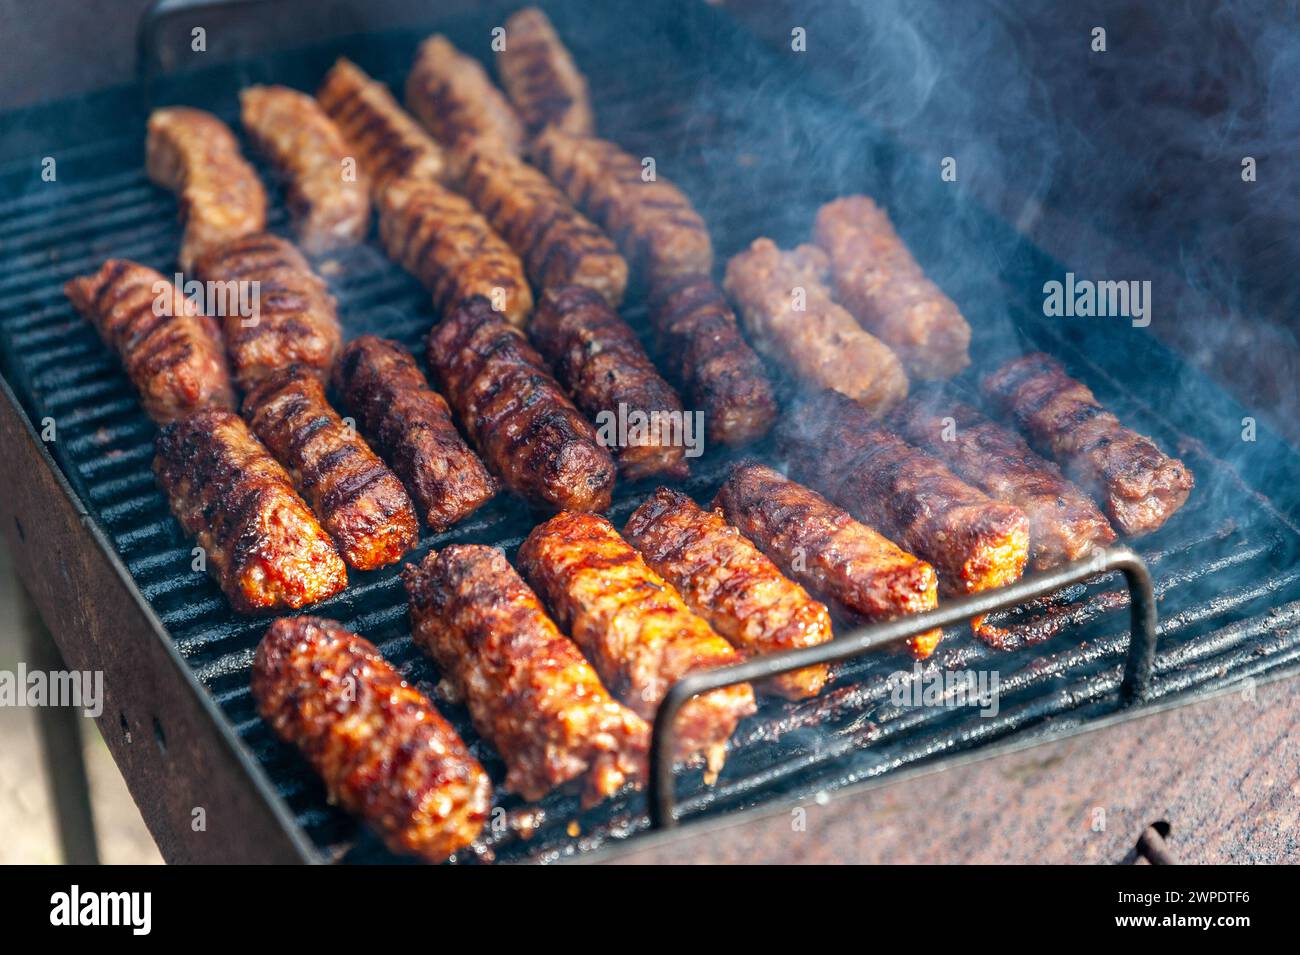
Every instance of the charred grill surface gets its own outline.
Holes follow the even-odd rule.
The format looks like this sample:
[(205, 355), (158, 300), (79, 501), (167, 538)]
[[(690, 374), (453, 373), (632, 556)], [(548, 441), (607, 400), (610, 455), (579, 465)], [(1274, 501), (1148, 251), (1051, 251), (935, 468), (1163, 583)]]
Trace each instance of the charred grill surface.
[[(237, 383), (246, 390), (279, 369), (296, 364), (327, 381), (341, 348), (342, 334), (334, 298), (293, 243), (273, 235), (262, 233), (240, 238), (217, 248), (197, 262), (197, 273), (204, 283), (219, 283), (224, 289), (223, 328)], [(251, 311), (237, 307), (241, 302), (251, 306)]]
[(497, 548), (479, 545), (454, 545), (404, 569), (403, 578), (409, 598), (413, 638), (437, 662), (456, 696), (467, 705), (477, 731), (496, 748), (508, 767), (505, 786), (529, 800), (538, 800), (554, 789), (572, 783), (581, 789), (583, 804), (589, 806), (644, 778), (649, 728), (643, 720), (611, 698), (576, 645), (557, 630), (538, 600)]
[(93, 325), (104, 343), (116, 352), (147, 413), (161, 425), (202, 407), (234, 408), (235, 399), (220, 334), (214, 321), (206, 316), (162, 275), (144, 266), (125, 260), (110, 259), (94, 274), (71, 279), (63, 289), (75, 308)]
[(489, 468), (512, 490), (541, 508), (598, 511), (609, 508), (615, 477), (614, 460), (600, 443), (592, 426), (581, 414), (548, 371), (543, 360), (518, 331), (493, 310), (485, 299), (473, 299), (453, 312), (429, 334), (427, 354), (430, 369)]
[(347, 586), (346, 568), (332, 541), (294, 489), (289, 476), (236, 414), (223, 410), (200, 410), (163, 428), (156, 440), (155, 475), (168, 496), (172, 511), (186, 533), (198, 540), (208, 570), (221, 586), (234, 610), (245, 613), (303, 607), (335, 594)]
[(300, 617), (273, 622), (258, 647), (253, 665), (251, 683), (258, 710), (280, 738), (295, 745), (322, 778), (333, 800), (370, 823), (391, 850), (437, 863), (470, 845), (484, 826), (491, 804), (491, 781), (456, 732), (422, 693), (408, 685), (373, 644), (332, 621), (313, 617)]
[(348, 343), (336, 371), (336, 386), (362, 431), (401, 478), (431, 529), (443, 532), (478, 509), (496, 494), (500, 485), (459, 435), (445, 400), (430, 388), (411, 355), (396, 343), (373, 336), (363, 336)]

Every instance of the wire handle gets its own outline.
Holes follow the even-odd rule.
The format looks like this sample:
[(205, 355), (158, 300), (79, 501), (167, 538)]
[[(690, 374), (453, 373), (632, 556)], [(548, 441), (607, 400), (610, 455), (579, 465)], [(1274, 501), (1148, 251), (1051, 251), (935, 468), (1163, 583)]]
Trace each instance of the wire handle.
[(844, 636), (822, 644), (754, 658), (730, 666), (687, 674), (668, 689), (655, 716), (648, 771), (653, 789), (648, 805), (652, 829), (669, 829), (677, 824), (672, 756), (675, 739), (674, 723), (683, 705), (697, 695), (741, 683), (757, 681), (816, 665), (842, 662), (930, 630), (951, 625), (1048, 594), (1107, 572), (1122, 571), (1130, 594), (1131, 637), (1120, 694), (1121, 705), (1129, 706), (1146, 698), (1149, 688), (1158, 633), (1154, 589), (1150, 572), (1141, 557), (1126, 545), (1098, 550), (1092, 557), (1037, 574), (1002, 587), (957, 598), (934, 610), (860, 628)]

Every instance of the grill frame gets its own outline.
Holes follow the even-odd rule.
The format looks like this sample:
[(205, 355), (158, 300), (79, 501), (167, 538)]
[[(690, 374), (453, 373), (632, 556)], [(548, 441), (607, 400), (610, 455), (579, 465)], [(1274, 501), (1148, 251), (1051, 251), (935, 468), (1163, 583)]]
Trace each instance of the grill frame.
[[(42, 467), (51, 468), (60, 480), (59, 493), (62, 499), (53, 506), (71, 510), (79, 519), (87, 538), (76, 546), (96, 549), (102, 553), (105, 565), (91, 590), (123, 585), (140, 614), (128, 627), (121, 627), (117, 641), (122, 644), (134, 639), (129, 631), (135, 627), (145, 627), (151, 634), (151, 639), (166, 649), (166, 662), (153, 664), (148, 678), (166, 683), (171, 700), (162, 705), (165, 715), (196, 702), (213, 725), (202, 728), (203, 739), (193, 741), (198, 747), (212, 746), (230, 763), (235, 773), (245, 777), (244, 786), (265, 804), (266, 813), (274, 824), (283, 827), (293, 854), (304, 861), (320, 861), (320, 852), (304, 838), (282, 795), (276, 791), (264, 766), (253, 757), (247, 746), (233, 730), (229, 716), (214, 704), (212, 693), (178, 649), (176, 641), (159, 618), (114, 548), (111, 537), (96, 516), (101, 507), (88, 506), (83, 496), (85, 488), (75, 467), (70, 468), (71, 482), (63, 472), (69, 463), (56, 464), (46, 448), (39, 440), (23, 405), (6, 384), (6, 402), (13, 414), (6, 413), (6, 431), (11, 424), (20, 424), (29, 442), (33, 442)], [(47, 596), (41, 607), (56, 634), (68, 634), (60, 640), (70, 663), (86, 657), (71, 638), (71, 627), (77, 625), (58, 607), (57, 592)], [(1279, 466), (1277, 471), (1300, 474), (1294, 453), (1264, 429), (1260, 440), (1276, 445), (1275, 451), (1286, 466)], [(203, 89), (206, 80), (181, 78), (170, 88), (178, 101), (190, 97), (185, 88)], [(140, 793), (166, 775), (160, 767), (153, 776), (148, 773), (131, 780), (133, 792)], [(1006, 744), (984, 745), (979, 750), (977, 756), (993, 755), (1003, 750), (1018, 748), (1021, 744), (1014, 741)], [(7, 461), (2, 464), (8, 478), (16, 484), (23, 477), (25, 465), (18, 466)], [(884, 781), (878, 777), (850, 785), (850, 790), (868, 789)], [(1066, 721), (1040, 737), (1046, 739), (1070, 730), (1070, 724)], [(1104, 377), (1105, 373), (1096, 363), (1089, 361), (1093, 373)], [(411, 31), (407, 35), (417, 40), (428, 31)], [(112, 727), (104, 726), (106, 736), (112, 745)], [(402, 73), (409, 59), (400, 62), (395, 72)], [(201, 790), (198, 779), (189, 779), (188, 783)], [(602, 852), (617, 852), (616, 846), (606, 846)], [(260, 847), (250, 841), (249, 851), (257, 851)], [(246, 82), (264, 77), (246, 77), (237, 82)], [(10, 534), (9, 521), (5, 520), (5, 533)], [(15, 510), (14, 518), (22, 518), (22, 511)], [(429, 536), (422, 537), (422, 547), (428, 543)], [(1165, 353), (1166, 368), (1172, 359)], [(41, 586), (28, 578), (29, 586)], [(749, 811), (761, 811), (768, 805), (766, 801), (761, 808)], [(1171, 429), (1181, 434), (1181, 429), (1171, 425)], [(101, 659), (91, 665), (104, 666)], [(1219, 394), (1220, 404), (1228, 400)], [(62, 456), (62, 450), (56, 443), (56, 450)], [(756, 227), (750, 234), (760, 234)], [(114, 755), (123, 761), (116, 749)], [(237, 801), (232, 793), (231, 804)], [(28, 407), (36, 407), (29, 400)]]

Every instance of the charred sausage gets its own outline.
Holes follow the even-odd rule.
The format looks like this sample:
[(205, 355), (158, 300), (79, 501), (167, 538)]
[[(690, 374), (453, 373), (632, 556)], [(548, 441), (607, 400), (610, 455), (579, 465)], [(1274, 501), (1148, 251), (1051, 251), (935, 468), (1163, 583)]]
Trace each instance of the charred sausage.
[(503, 84), (531, 134), (549, 125), (577, 134), (592, 133), (594, 123), (587, 84), (545, 13), (534, 6), (518, 11), (507, 19), (505, 27), (505, 47), (498, 55), (498, 66)]
[(472, 299), (456, 309), (429, 334), (427, 355), (429, 368), (488, 466), (512, 490), (542, 508), (599, 511), (609, 508), (615, 476), (615, 464), (609, 452), (600, 445), (594, 429), (567, 397), (536, 350), (483, 299)]
[[(649, 567), (678, 589), (686, 604), (746, 657), (817, 645), (830, 640), (833, 635), (828, 608), (811, 598), (801, 585), (785, 577), (767, 557), (715, 510), (704, 510), (679, 491), (661, 487), (634, 511), (623, 530), (624, 537), (639, 550)], [(828, 666), (820, 665), (779, 676), (760, 688), (792, 700), (817, 695), (828, 678)]]
[(499, 484), (458, 433), (445, 399), (430, 389), (411, 355), (395, 343), (369, 335), (349, 342), (336, 369), (336, 387), (356, 419), (361, 431), (401, 478), (432, 531), (443, 532), (475, 511), (496, 494)]
[[(582, 649), (613, 694), (642, 718), (651, 720), (669, 686), (689, 672), (737, 663), (743, 658), (700, 617), (691, 612), (674, 588), (648, 566), (607, 520), (594, 515), (566, 512), (533, 529), (517, 555), (522, 574), (549, 605), (556, 619)], [(740, 684), (695, 697), (682, 708), (676, 725), (677, 758), (704, 755), (710, 774), (717, 774), (725, 758), (725, 745), (740, 720), (756, 711), (751, 685)]]
[(279, 738), (296, 746), (322, 779), (332, 801), (365, 820), (394, 852), (418, 856), (429, 862), (440, 862), (472, 843), (482, 829), (491, 806), (490, 780), (453, 728), (424, 695), (406, 683), (373, 644), (331, 620), (312, 617), (278, 619), (268, 629), (255, 653), (250, 685), (259, 712)]
[(445, 36), (436, 33), (421, 44), (407, 82), (405, 99), (411, 111), (438, 141), (449, 145), (463, 135), (489, 141), (492, 145), (514, 155), (521, 152), (525, 136), (519, 117), (476, 58), (461, 53)]
[(246, 397), (243, 411), (253, 430), (288, 471), (300, 492), (309, 502), (350, 566), (365, 571), (391, 564), (414, 545), (418, 535), (418, 521), (410, 499), (400, 481), (330, 406), (319, 378), (293, 365), (264, 378)]
[(403, 570), (415, 642), (431, 656), (469, 710), (477, 731), (496, 748), (507, 766), (506, 788), (529, 800), (539, 799), (554, 789), (572, 783), (580, 787), (584, 806), (589, 806), (644, 778), (649, 728), (643, 720), (611, 698), (576, 645), (562, 634), (498, 548), (476, 545), (453, 545)]
[(77, 311), (93, 324), (105, 344), (116, 352), (152, 420), (163, 425), (201, 407), (234, 408), (235, 400), (220, 334), (214, 321), (206, 316), (171, 283), (156, 271), (126, 260), (108, 259), (95, 274), (74, 278), (63, 289)]
[(346, 568), (332, 541), (294, 489), (289, 476), (236, 414), (222, 409), (201, 409), (164, 427), (157, 438), (154, 471), (181, 526), (205, 550), (207, 569), (221, 586), (234, 610), (245, 613), (302, 607), (336, 594), (347, 586)]

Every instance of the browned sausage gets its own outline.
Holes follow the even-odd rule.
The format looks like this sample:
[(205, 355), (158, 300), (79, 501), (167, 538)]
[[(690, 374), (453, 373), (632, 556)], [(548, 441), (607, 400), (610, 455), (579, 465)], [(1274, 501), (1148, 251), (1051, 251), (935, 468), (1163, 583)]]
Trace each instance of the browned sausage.
[[(675, 392), (659, 375), (633, 331), (596, 292), (578, 285), (546, 290), (529, 330), (530, 337), (579, 406), (597, 425), (605, 447), (619, 447), (616, 456), (621, 474), (632, 481), (652, 476), (685, 477), (689, 469), (685, 455), (690, 423)], [(626, 422), (626, 435), (619, 434)]]
[(708, 440), (729, 446), (742, 446), (766, 435), (776, 418), (777, 408), (772, 387), (760, 359), (742, 337), (732, 311), (720, 289), (705, 275), (662, 284), (654, 289), (649, 307), (660, 353), (670, 364), (670, 373), (681, 383), (693, 406), (704, 411)]
[(320, 378), (293, 365), (264, 378), (245, 398), (243, 413), (258, 436), (285, 466), (301, 493), (310, 502), (349, 565), (365, 571), (391, 564), (414, 545), (418, 536), (418, 521), (410, 499), (400, 481), (328, 404)]
[(491, 806), (490, 780), (452, 727), (421, 692), (408, 685), (372, 644), (333, 621), (312, 616), (275, 620), (258, 646), (250, 682), (260, 715), (280, 738), (296, 746), (324, 781), (331, 800), (367, 821), (393, 852), (416, 855), (430, 862), (439, 862), (471, 844), (482, 829)]
[(582, 134), (592, 132), (594, 123), (586, 81), (545, 14), (535, 6), (519, 10), (506, 20), (505, 48), (498, 54), (498, 66), (503, 84), (530, 132), (535, 133), (547, 125), (553, 125), (570, 132)]
[(499, 484), (458, 433), (445, 400), (428, 386), (412, 357), (399, 344), (372, 336), (362, 336), (348, 343), (336, 370), (336, 386), (364, 434), (397, 473), (420, 508), (429, 527), (436, 532), (443, 532), (482, 506), (496, 494)]
[(334, 299), (327, 286), (292, 243), (271, 234), (261, 233), (240, 238), (215, 249), (197, 262), (196, 271), (204, 283), (220, 283), (228, 299), (240, 294), (252, 300), (253, 314), (249, 316), (232, 307), (224, 307), (223, 327), (237, 382), (245, 391), (272, 372), (296, 364), (327, 380), (340, 351), (342, 334)]
[(866, 196), (847, 196), (824, 205), (817, 215), (814, 232), (816, 242), (829, 256), (836, 297), (861, 324), (895, 351), (910, 374), (922, 379), (949, 379), (968, 366), (971, 329), (955, 304), (926, 276), (894, 229), (887, 214)]
[(571, 783), (580, 785), (585, 807), (644, 777), (649, 728), (643, 720), (611, 698), (576, 645), (557, 630), (533, 592), (522, 581), (498, 548), (476, 545), (453, 545), (402, 571), (409, 598), (413, 638), (431, 656), (469, 710), (477, 731), (495, 747), (507, 766), (506, 788), (529, 800), (539, 799), (555, 788)]
[(616, 470), (611, 454), (599, 443), (595, 432), (547, 370), (542, 357), (483, 299), (472, 299), (456, 309), (429, 334), (427, 358), (433, 374), (489, 468), (509, 487), (532, 503), (543, 508), (600, 511), (609, 508)]
[(806, 245), (785, 253), (769, 239), (758, 239), (745, 251), (733, 257), (727, 265), (725, 288), (735, 301), (749, 337), (756, 348), (814, 388), (834, 389), (860, 402), (875, 415), (882, 415), (906, 396), (909, 383), (897, 356), (882, 342), (863, 329), (847, 311), (833, 301), (825, 284), (827, 261), (822, 250)]
[[(741, 662), (741, 656), (701, 618), (692, 613), (671, 585), (653, 572), (607, 520), (594, 515), (566, 512), (533, 529), (517, 555), (522, 574), (546, 601), (559, 623), (582, 649), (613, 694), (644, 719), (651, 721), (668, 687), (687, 673)], [(683, 706), (676, 724), (676, 757), (683, 758), (696, 754), (704, 755), (711, 775), (719, 771), (725, 758), (725, 745), (739, 721), (755, 711), (753, 691), (747, 683), (700, 695)]]
[(369, 199), (362, 176), (349, 176), (346, 162), (351, 152), (338, 128), (311, 96), (283, 86), (250, 86), (240, 92), (241, 120), (255, 148), (286, 178), (286, 200), (299, 245), (309, 254), (319, 254), (364, 241), (369, 227)]
[(406, 86), (406, 102), (411, 111), (438, 141), (449, 144), (466, 135), (491, 142), (493, 146), (515, 155), (521, 152), (525, 134), (519, 118), (477, 59), (462, 53), (444, 36), (436, 34), (427, 38), (420, 46)]
[[(761, 464), (742, 464), (734, 469), (712, 503), (785, 572), (856, 621), (878, 622), (934, 609), (937, 605), (937, 576), (934, 569), (806, 487)], [(927, 657), (940, 641), (943, 632), (936, 628), (909, 641), (916, 656)]]
[(210, 250), (242, 235), (264, 231), (266, 219), (266, 195), (256, 172), (243, 157), (234, 134), (218, 117), (204, 111), (185, 107), (170, 107), (154, 111), (149, 117), (146, 146), (146, 164), (149, 177), (156, 184), (177, 194), (184, 234), (178, 260), (182, 271), (188, 273), (197, 259)]
[(1125, 427), (1113, 414), (1103, 408), (1086, 385), (1068, 376), (1060, 363), (1046, 354), (1036, 353), (1011, 361), (985, 380), (984, 390), (1003, 413), (1011, 417), (1037, 447), (1057, 460), (1068, 475), (1102, 502), (1107, 513), (1124, 534), (1136, 536), (1157, 530), (1185, 503), (1194, 485), (1193, 475), (1180, 460), (1166, 456), (1152, 440)]
[(95, 274), (71, 279), (63, 290), (78, 312), (93, 324), (104, 343), (117, 353), (149, 416), (161, 425), (202, 407), (234, 408), (235, 400), (219, 331), (214, 321), (207, 317), (170, 282), (156, 271), (126, 260), (110, 259)]
[(157, 438), (154, 470), (180, 525), (205, 550), (207, 567), (236, 611), (245, 613), (299, 607), (318, 602), (347, 587), (346, 567), (327, 534), (294, 489), (289, 476), (236, 414), (222, 409), (201, 409), (164, 427)]
[[(661, 487), (630, 516), (623, 534), (640, 552), (649, 567), (678, 589), (686, 603), (746, 657), (817, 645), (829, 641), (833, 635), (829, 611), (798, 584), (782, 575), (775, 565), (715, 510), (703, 510), (682, 492)], [(828, 665), (819, 665), (776, 677), (760, 688), (792, 700), (817, 695), (828, 678)]]

